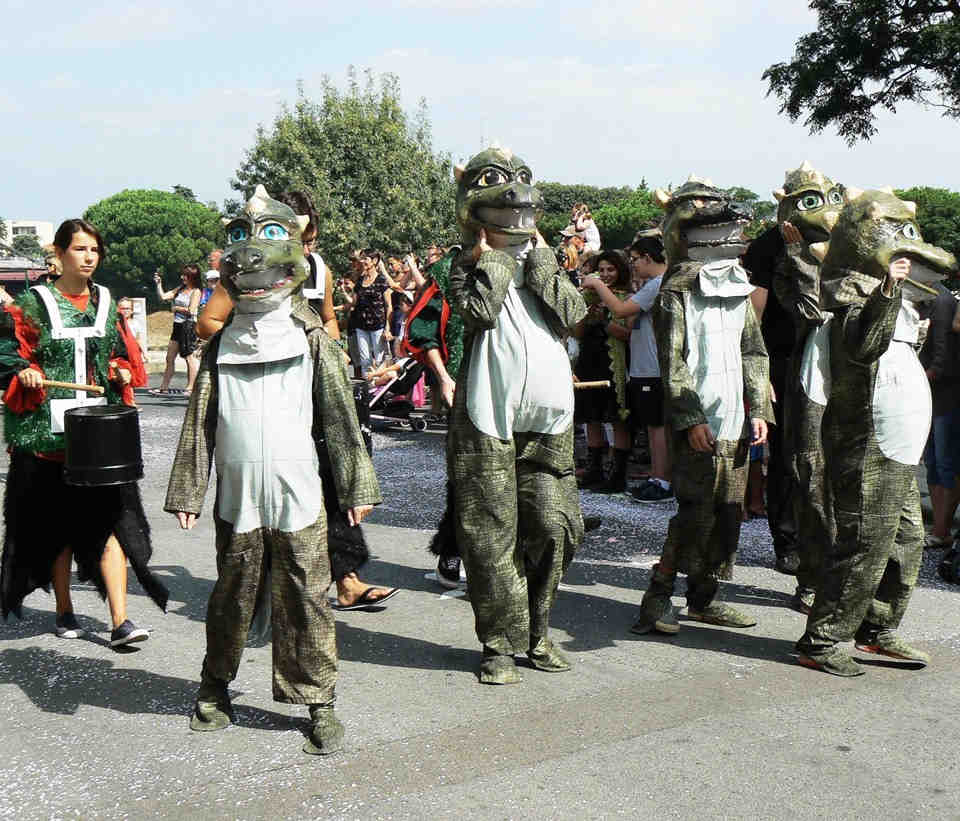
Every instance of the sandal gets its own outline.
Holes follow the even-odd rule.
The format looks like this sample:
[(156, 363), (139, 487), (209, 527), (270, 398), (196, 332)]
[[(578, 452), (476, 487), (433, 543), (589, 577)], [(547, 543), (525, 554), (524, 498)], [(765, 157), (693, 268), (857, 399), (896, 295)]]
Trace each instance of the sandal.
[(148, 394), (152, 396), (160, 396), (165, 395), (169, 392), (163, 389), (155, 388), (148, 390)]

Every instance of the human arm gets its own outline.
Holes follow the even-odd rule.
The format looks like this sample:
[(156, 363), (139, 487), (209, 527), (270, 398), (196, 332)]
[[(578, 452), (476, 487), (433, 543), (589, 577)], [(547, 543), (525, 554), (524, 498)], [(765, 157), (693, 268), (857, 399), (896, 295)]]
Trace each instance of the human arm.
[(903, 259), (891, 263), (888, 275), (861, 305), (854, 305), (842, 313), (842, 340), (845, 352), (850, 360), (862, 365), (869, 365), (878, 360), (888, 348), (896, 326), (896, 321), (902, 302), (902, 281), (909, 271), (909, 260)]
[(191, 289), (190, 300), (188, 306), (174, 306), (174, 313), (179, 313), (189, 318), (197, 316), (201, 294), (201, 290), (198, 288)]
[(335, 340), (339, 340), (340, 336), (339, 324), (336, 315), (333, 302), (333, 292), (334, 288), (333, 283), (332, 274), (329, 268), (324, 265), (324, 272), (323, 274), (325, 283), (324, 296), (320, 313), (321, 319), (325, 330), (330, 337)]
[(36, 347), (39, 341), (40, 331), (32, 318), (38, 315), (37, 299), (30, 290), (18, 297), (16, 304), (4, 306), (0, 311), (0, 387), (3, 391), (3, 402), (7, 409), (13, 413), (20, 414), (35, 410), (47, 397), (42, 385), (44, 373), (36, 358)]
[(416, 290), (420, 290), (426, 285), (427, 281), (426, 277), (420, 272), (413, 254), (409, 254), (404, 258), (404, 262), (408, 268)]
[(554, 330), (559, 336), (571, 329), (586, 316), (587, 308), (582, 296), (558, 264), (554, 253), (538, 231), (536, 235), (535, 246), (528, 255), (524, 263), (524, 274), (525, 286), (539, 296), (554, 318)]
[(168, 301), (174, 298), (178, 291), (178, 287), (165, 292), (162, 287), (162, 275), (158, 270), (154, 275), (157, 297), (162, 301)]
[(802, 327), (805, 331), (823, 324), (826, 317), (820, 306), (820, 279), (819, 264), (807, 251), (798, 230), (789, 223), (784, 223), (785, 254), (778, 259), (773, 272), (772, 285), (776, 297), (789, 313), (798, 327)]
[(203, 340), (208, 339), (221, 330), (233, 309), (234, 305), (230, 296), (222, 284), (218, 283), (199, 316), (197, 327), (197, 336)]
[(604, 306), (613, 314), (619, 318), (630, 318), (651, 308), (652, 301), (644, 307), (642, 303), (635, 301), (631, 298), (621, 300), (598, 276), (589, 276), (582, 279), (581, 286), (584, 290), (592, 290), (601, 300)]
[(385, 317), (384, 337), (389, 342), (393, 340), (394, 338), (392, 331), (392, 318), (393, 312), (392, 291), (388, 288), (383, 295), (386, 310)]
[(495, 325), (511, 282), (516, 264), (510, 256), (502, 251), (492, 249), (487, 242), (485, 231), (481, 230), (475, 247), (471, 253), (462, 253), (451, 268), (448, 297), (451, 307), (460, 314), (466, 327), (470, 330), (481, 330), (492, 329)]
[[(769, 376), (769, 359), (761, 332), (760, 324), (753, 310), (751, 302), (747, 301), (744, 325), (741, 335), (741, 357), (744, 388), (744, 399), (749, 407), (754, 440), (752, 444), (762, 444), (766, 439), (766, 423), (775, 421), (771, 398)], [(763, 441), (756, 440), (759, 435)], [(764, 423), (761, 427), (758, 422)]]
[(608, 335), (625, 342), (629, 341), (631, 333), (631, 330), (616, 322), (610, 322), (606, 327), (606, 331)]

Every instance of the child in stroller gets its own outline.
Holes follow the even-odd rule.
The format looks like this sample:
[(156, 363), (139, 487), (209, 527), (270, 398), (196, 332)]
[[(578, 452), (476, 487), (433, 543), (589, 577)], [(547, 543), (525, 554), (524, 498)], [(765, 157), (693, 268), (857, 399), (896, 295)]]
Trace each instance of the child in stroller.
[(369, 407), (371, 421), (397, 422), (418, 432), (426, 430), (431, 421), (438, 422), (437, 418), (419, 410), (423, 403), (422, 386), (420, 382), (424, 372), (424, 366), (411, 357), (402, 357), (394, 362), (368, 372), (367, 378), (371, 385)]

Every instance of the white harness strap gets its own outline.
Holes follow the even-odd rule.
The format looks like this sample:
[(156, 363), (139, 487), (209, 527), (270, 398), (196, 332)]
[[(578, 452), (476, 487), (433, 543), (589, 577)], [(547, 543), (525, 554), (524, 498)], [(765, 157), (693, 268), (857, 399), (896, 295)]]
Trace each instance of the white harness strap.
[[(74, 383), (85, 384), (87, 377), (86, 339), (93, 337), (104, 338), (110, 303), (110, 293), (105, 287), (95, 284), (91, 287), (98, 289), (99, 302), (94, 326), (69, 328), (64, 326), (59, 307), (53, 295), (47, 286), (35, 286), (31, 289), (39, 296), (46, 306), (51, 324), (51, 337), (55, 339), (72, 339), (74, 346)], [(90, 398), (86, 392), (76, 390), (74, 399), (50, 399), (52, 432), (63, 433), (63, 417), (66, 410), (71, 408), (90, 405), (106, 405), (106, 397)]]

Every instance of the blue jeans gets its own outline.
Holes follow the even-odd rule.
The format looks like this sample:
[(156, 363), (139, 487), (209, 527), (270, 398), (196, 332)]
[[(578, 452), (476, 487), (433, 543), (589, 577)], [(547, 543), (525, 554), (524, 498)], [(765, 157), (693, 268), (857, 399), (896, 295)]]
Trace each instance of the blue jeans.
[(930, 433), (923, 457), (926, 468), (928, 485), (937, 485), (952, 490), (955, 485), (955, 477), (960, 471), (960, 408), (943, 415), (933, 417)]

